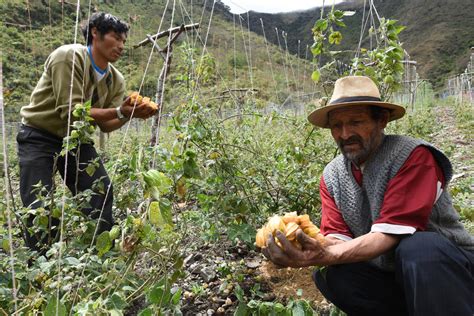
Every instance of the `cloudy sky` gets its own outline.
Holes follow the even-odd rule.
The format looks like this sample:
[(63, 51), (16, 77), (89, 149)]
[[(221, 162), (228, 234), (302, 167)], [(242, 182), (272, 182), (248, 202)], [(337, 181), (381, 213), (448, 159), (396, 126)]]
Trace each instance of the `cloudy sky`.
[[(315, 7), (322, 6), (324, 0), (254, 0), (220, 0), (224, 3), (230, 7), (232, 13), (242, 13), (251, 10), (259, 12), (275, 13), (280, 12), (288, 12), (292, 11), (303, 10)], [(342, 0), (325, 0), (325, 5), (332, 5), (334, 1), (337, 3), (342, 2)]]

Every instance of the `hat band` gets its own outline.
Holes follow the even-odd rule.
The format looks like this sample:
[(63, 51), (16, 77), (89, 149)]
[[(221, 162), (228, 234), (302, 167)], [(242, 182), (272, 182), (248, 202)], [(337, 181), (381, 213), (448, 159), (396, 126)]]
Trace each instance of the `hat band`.
[(339, 98), (331, 102), (330, 103), (329, 105), (341, 103), (355, 102), (364, 101), (381, 101), (381, 99), (377, 97), (365, 96), (357, 96), (355, 97), (347, 97)]

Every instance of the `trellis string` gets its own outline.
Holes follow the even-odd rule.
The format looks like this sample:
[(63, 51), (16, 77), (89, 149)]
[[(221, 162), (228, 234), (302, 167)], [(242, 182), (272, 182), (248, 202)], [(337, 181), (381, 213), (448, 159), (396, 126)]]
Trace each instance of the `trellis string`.
[[(139, 88), (139, 94), (144, 84), (144, 80), (146, 76), (151, 60), (153, 53), (154, 48), (155, 50), (155, 45), (153, 45), (150, 51), (149, 57), (145, 68)], [(126, 138), (131, 125), (131, 119), (126, 125), (125, 132), (123, 136), (118, 154), (118, 158), (122, 156), (123, 150), (125, 143)], [(88, 253), (82, 270), (79, 279), (79, 285), (83, 282), (85, 270), (88, 262), (90, 258), (90, 253)], [(118, 163), (114, 163), (111, 175), (111, 184), (114, 181), (116, 173), (118, 167)], [(105, 207), (105, 202), (110, 191), (111, 185), (107, 189), (104, 200), (100, 213), (99, 218), (101, 218), (103, 211)], [(163, 15), (158, 28), (157, 33), (161, 32), (160, 31), (169, 2), (169, 0), (167, 1), (165, 8), (163, 11)], [(89, 248), (93, 247), (98, 230), (98, 224), (97, 222), (94, 232)], [(75, 292), (70, 313), (71, 314), (78, 294), (79, 286), (78, 286)], [(133, 106), (132, 113), (132, 117), (134, 112), (136, 105), (136, 101)]]
[(269, 47), (265, 32), (265, 30), (263, 20), (261, 17), (260, 20), (262, 27), (262, 31), (264, 38), (267, 54), (269, 61), (270, 65), (270, 69), (272, 77), (273, 82), (275, 87), (275, 91), (279, 90), (278, 89), (278, 86), (276, 81), (274, 72), (273, 68), (273, 64), (269, 49)]
[[(58, 282), (56, 292), (56, 314), (60, 313), (59, 312), (60, 294), (60, 287), (62, 275), (62, 271), (61, 266), (63, 250), (64, 228), (64, 216), (66, 196), (66, 183), (67, 175), (68, 155), (66, 152), (65, 159), (65, 165), (63, 181), (62, 183), (63, 187), (60, 226), (60, 232), (59, 247), (57, 264), (58, 278)], [(76, 58), (76, 54), (73, 54), (71, 75), (70, 84), (69, 97), (68, 114), (67, 131), (67, 135), (69, 135), (70, 131), (72, 108), (72, 100), (74, 77)], [(76, 18), (74, 32), (74, 44), (78, 43), (77, 42), (77, 38), (79, 21), (80, 9), (80, 1), (77, 1), (76, 12)], [(67, 138), (66, 143), (66, 148), (69, 148), (69, 138)]]
[(10, 180), (8, 164), (7, 147), (7, 141), (6, 136), (4, 108), (3, 87), (3, 54), (1, 49), (0, 52), (0, 101), (1, 123), (2, 131), (3, 151), (4, 176), (6, 203), (6, 210), (8, 230), (10, 260), (12, 280), (12, 293), (14, 305), (15, 314), (18, 308), (17, 301), (18, 303), (16, 281), (14, 249), (12, 233), (11, 207), (12, 197), (9, 190), (10, 184)]

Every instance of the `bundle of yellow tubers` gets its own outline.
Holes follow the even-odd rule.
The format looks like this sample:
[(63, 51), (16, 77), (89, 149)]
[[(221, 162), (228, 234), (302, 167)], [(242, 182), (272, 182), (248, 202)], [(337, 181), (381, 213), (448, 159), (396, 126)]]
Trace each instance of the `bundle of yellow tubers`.
[[(319, 228), (311, 222), (309, 215), (298, 215), (295, 211), (290, 213), (287, 213), (283, 216), (275, 215), (270, 217), (266, 225), (265, 225), (257, 231), (256, 240), (256, 246), (260, 248), (266, 247), (266, 244), (269, 234), (275, 235), (277, 231), (283, 232), (288, 240), (297, 248), (302, 249), (301, 245), (296, 238), (296, 232), (298, 229), (302, 229), (304, 233), (310, 237), (315, 239), (320, 243), (324, 245), (325, 239), (323, 235), (319, 232)], [(281, 247), (280, 241), (276, 240), (276, 243)]]
[(154, 102), (148, 97), (143, 97), (136, 91), (129, 94), (130, 100), (129, 102), (133, 107), (135, 104), (138, 105), (142, 103), (143, 103), (148, 107), (150, 107), (154, 109), (154, 110), (158, 110), (158, 105)]

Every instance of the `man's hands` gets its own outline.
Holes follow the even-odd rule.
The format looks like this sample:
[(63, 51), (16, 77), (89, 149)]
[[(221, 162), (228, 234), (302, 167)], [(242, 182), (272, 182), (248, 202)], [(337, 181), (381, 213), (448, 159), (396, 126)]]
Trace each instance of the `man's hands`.
[(309, 237), (300, 230), (297, 230), (297, 239), (302, 246), (301, 250), (293, 246), (285, 237), (281, 232), (277, 232), (276, 236), (284, 249), (282, 249), (278, 246), (273, 236), (269, 235), (266, 248), (262, 248), (262, 252), (266, 257), (277, 265), (284, 267), (302, 267), (316, 265), (321, 266), (366, 261), (370, 260), (391, 250), (398, 244), (403, 235), (396, 235), (377, 232), (371, 232), (348, 241), (342, 242), (326, 237), (324, 245), (314, 239)]
[(130, 102), (130, 97), (127, 97), (123, 103), (122, 104), (120, 109), (122, 113), (123, 114), (127, 117), (130, 118), (134, 117), (135, 118), (147, 119), (153, 116), (157, 111), (157, 109), (153, 109), (155, 108), (148, 106), (145, 101), (144, 103), (143, 101), (138, 104), (138, 102), (136, 105)]
[[(113, 131), (119, 128), (125, 124), (129, 120), (122, 120), (118, 119), (117, 114), (116, 108), (108, 108), (104, 109), (100, 108), (91, 108), (90, 114), (100, 128), (102, 132), (108, 133)], [(134, 104), (130, 104), (130, 97), (127, 97), (124, 101), (120, 107), (121, 113), (129, 119), (133, 117), (136, 118), (147, 119), (154, 115), (158, 110), (152, 107), (151, 107), (145, 102), (141, 102), (135, 106)]]
[(266, 258), (270, 260), (278, 266), (295, 268), (316, 265), (326, 265), (330, 262), (331, 254), (327, 249), (327, 245), (323, 245), (317, 240), (308, 236), (299, 228), (295, 236), (302, 247), (302, 250), (292, 245), (282, 232), (278, 231), (276, 233), (276, 237), (282, 246), (281, 249), (276, 243), (275, 238), (270, 234), (267, 241), (267, 247), (261, 249)]

